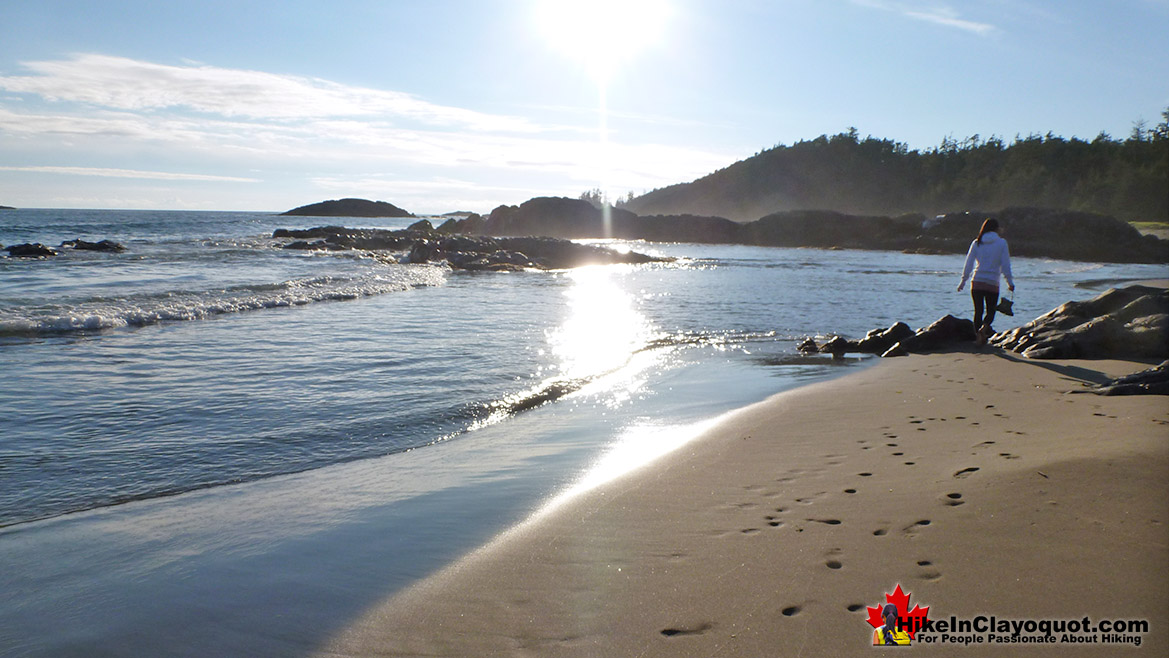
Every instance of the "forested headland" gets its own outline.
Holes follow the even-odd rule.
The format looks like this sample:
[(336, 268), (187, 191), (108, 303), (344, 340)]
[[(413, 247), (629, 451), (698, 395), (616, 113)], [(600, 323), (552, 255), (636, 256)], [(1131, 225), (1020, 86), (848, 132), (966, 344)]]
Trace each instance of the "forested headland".
[(1127, 139), (1116, 139), (1104, 133), (1091, 140), (1045, 135), (1017, 136), (1011, 144), (998, 137), (982, 138), (977, 134), (960, 141), (946, 138), (941, 145), (922, 152), (890, 139), (860, 138), (855, 128), (832, 136), (825, 135), (788, 146), (780, 144), (692, 182), (668, 186), (617, 204), (637, 214), (690, 214), (719, 216), (746, 222), (780, 211), (815, 209), (857, 214), (894, 215), (905, 213), (938, 214), (976, 209), (992, 209), (1020, 206), (1059, 208), (1108, 215), (1127, 221), (1169, 221), (1169, 108), (1165, 109), (1162, 122), (1150, 129), (1138, 122)]

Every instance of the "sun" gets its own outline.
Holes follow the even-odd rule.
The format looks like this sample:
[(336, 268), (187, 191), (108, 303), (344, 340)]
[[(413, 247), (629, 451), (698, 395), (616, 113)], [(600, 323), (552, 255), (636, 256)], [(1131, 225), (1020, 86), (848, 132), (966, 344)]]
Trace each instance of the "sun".
[(666, 0), (540, 0), (536, 7), (536, 29), (556, 49), (577, 60), (603, 85), (633, 54), (659, 39), (670, 12)]

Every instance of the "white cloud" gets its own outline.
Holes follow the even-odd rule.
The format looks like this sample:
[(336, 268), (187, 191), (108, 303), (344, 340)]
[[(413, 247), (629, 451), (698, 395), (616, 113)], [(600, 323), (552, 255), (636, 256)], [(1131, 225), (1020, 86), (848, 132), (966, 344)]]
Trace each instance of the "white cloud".
[[(439, 106), (402, 93), (342, 86), (328, 81), (193, 65), (169, 66), (99, 55), (76, 55), (72, 59), (28, 64), (36, 75), (0, 77), (0, 90), (22, 95), (19, 103), (0, 97), (0, 162), (8, 171), (163, 180), (255, 182), (260, 175), (265, 185), (247, 189), (355, 190), (395, 201), (411, 197), (414, 207), (433, 206), (436, 198), (477, 209), (548, 193), (571, 193), (602, 185), (617, 194), (654, 188), (701, 176), (734, 161), (730, 155), (682, 146), (614, 141), (602, 146), (591, 126), (568, 128), (536, 124), (524, 118), (488, 115), (468, 109)], [(212, 172), (216, 175), (158, 173), (156, 162), (179, 162), (186, 171)], [(397, 179), (417, 181), (386, 186), (384, 181)]]
[(946, 7), (940, 7), (927, 11), (918, 11), (906, 10), (902, 13), (908, 17), (962, 30), (981, 36), (985, 36), (995, 32), (997, 28), (991, 24), (972, 21), (959, 18), (956, 12)]
[(853, 4), (896, 13), (912, 19), (961, 30), (981, 36), (989, 36), (998, 31), (996, 25), (961, 18), (956, 10), (949, 6), (933, 4), (926, 7), (921, 7), (903, 2), (889, 2), (885, 0), (852, 0)]
[(26, 62), (22, 64), (35, 75), (19, 76), (0, 76), (0, 89), (13, 93), (33, 94), (49, 100), (81, 103), (118, 110), (140, 111), (182, 108), (219, 116), (282, 120), (356, 116), (375, 116), (474, 130), (532, 132), (542, 129), (522, 118), (489, 114), (431, 103), (406, 93), (349, 86), (314, 78), (205, 66), (174, 66), (96, 54), (78, 54), (67, 60)]

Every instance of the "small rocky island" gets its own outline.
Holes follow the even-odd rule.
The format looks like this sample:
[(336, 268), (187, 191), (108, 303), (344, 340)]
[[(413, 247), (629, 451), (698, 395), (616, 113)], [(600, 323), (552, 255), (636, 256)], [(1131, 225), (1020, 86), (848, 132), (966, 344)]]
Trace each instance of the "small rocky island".
[(362, 217), (366, 218), (383, 217), (413, 217), (413, 214), (388, 202), (351, 198), (335, 200), (330, 200), (299, 207), (280, 214), (287, 216), (344, 217)]

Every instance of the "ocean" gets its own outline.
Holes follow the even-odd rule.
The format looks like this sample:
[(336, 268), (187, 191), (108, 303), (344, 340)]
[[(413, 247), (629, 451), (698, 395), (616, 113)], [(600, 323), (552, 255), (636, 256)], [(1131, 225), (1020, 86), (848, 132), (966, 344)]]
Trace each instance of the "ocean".
[[(795, 346), (805, 338), (838, 333), (852, 338), (902, 320), (917, 329), (948, 313), (969, 318), (969, 296), (955, 291), (963, 256), (616, 241), (590, 241), (672, 259), (666, 262), (507, 273), (453, 271), (442, 265), (403, 264), (364, 253), (287, 251), (272, 230), (323, 225), (402, 228), (416, 220), (288, 217), (267, 213), (35, 209), (0, 211), (0, 244), (112, 239), (127, 247), (121, 254), (63, 249), (52, 259), (0, 258), (0, 411), (0, 591), (0, 653), (7, 655), (292, 655), (307, 651), (369, 604), (452, 562), (566, 493), (626, 471), (690, 439), (721, 415), (779, 392), (874, 363), (874, 359), (801, 356)], [(1005, 331), (1072, 299), (1085, 299), (1121, 281), (1164, 277), (1163, 265), (1113, 265), (1016, 258), (1016, 317), (998, 317), (996, 329)]]

